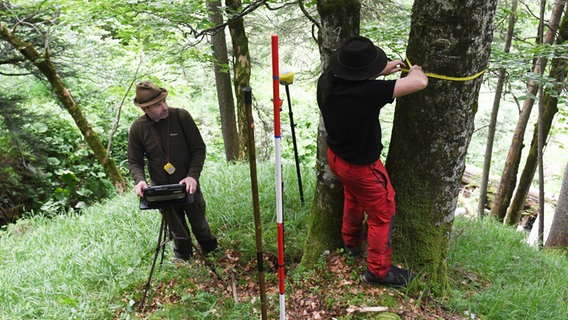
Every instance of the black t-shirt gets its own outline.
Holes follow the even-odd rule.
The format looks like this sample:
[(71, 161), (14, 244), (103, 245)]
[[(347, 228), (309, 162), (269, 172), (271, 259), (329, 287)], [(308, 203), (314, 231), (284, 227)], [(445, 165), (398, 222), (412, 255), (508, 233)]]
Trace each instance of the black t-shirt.
[(393, 102), (393, 93), (396, 80), (375, 80), (349, 81), (333, 77), (328, 71), (319, 77), (317, 87), (317, 95), (318, 105), (322, 113), (327, 134), (327, 145), (337, 155), (349, 163), (360, 165), (370, 164), (379, 159), (383, 146), (381, 139), (382, 132), (378, 117), (381, 108), (385, 105)]

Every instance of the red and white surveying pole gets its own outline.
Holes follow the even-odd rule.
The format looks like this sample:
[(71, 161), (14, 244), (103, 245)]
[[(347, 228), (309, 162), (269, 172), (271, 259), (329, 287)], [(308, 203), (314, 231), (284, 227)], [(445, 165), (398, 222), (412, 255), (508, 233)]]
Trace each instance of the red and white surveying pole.
[(279, 69), (278, 46), (278, 35), (272, 34), (272, 59), (273, 81), (273, 97), (274, 117), (275, 157), (276, 185), (276, 202), (277, 224), (278, 254), (279, 297), (280, 313), (280, 319), (285, 320), (285, 302), (284, 279), (285, 275), (284, 262), (284, 232), (283, 228), (282, 199), (282, 178), (281, 155), (281, 142), (280, 119), (281, 103), (279, 91)]

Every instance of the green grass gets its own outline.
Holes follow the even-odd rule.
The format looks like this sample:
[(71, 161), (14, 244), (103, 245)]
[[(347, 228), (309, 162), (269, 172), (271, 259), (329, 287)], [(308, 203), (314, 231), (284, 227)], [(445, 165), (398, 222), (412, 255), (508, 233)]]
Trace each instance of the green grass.
[(8, 228), (8, 232), (0, 238), (1, 249), (0, 262), (2, 269), (0, 273), (0, 300), (2, 304), (1, 319), (50, 319), (111, 317), (115, 298), (127, 287), (134, 285), (143, 278), (142, 260), (153, 244), (147, 232), (139, 227), (156, 225), (148, 214), (138, 214), (130, 209), (135, 204), (133, 198), (117, 198), (110, 203), (89, 208), (84, 215), (62, 216), (52, 219), (37, 217), (22, 220)]
[(524, 242), (524, 234), (497, 224), (488, 219), (484, 221), (468, 221), (462, 218), (456, 221), (454, 229), (454, 243), (449, 255), (449, 268), (453, 273), (455, 280), (453, 286), (456, 291), (455, 298), (452, 302), (457, 309), (468, 310), (486, 319), (568, 319), (568, 264), (565, 253), (547, 250), (538, 251)]
[[(225, 288), (209, 288), (213, 275), (202, 262), (191, 262), (187, 268), (165, 263), (156, 269), (147, 301), (153, 311), (140, 314), (135, 310), (148, 275), (157, 240), (160, 218), (155, 210), (139, 211), (136, 197), (131, 193), (85, 209), (80, 213), (51, 218), (33, 217), (20, 220), (0, 233), (0, 319), (238, 319), (259, 318), (259, 300), (257, 296), (243, 297), (238, 303), (233, 301)], [(522, 234), (487, 220), (480, 221), (458, 218), (455, 223), (448, 263), (452, 294), (436, 302), (457, 314), (474, 314), (480, 319), (568, 319), (568, 263), (564, 254), (552, 251), (537, 251), (524, 243)], [(228, 164), (208, 163), (202, 177), (203, 190), (208, 204), (208, 219), (223, 248), (239, 254), (238, 270), (232, 270), (217, 257), (212, 259), (216, 269), (228, 282), (234, 276), (234, 283), (241, 288), (256, 282), (257, 271), (250, 263), (256, 256), (253, 217), (248, 164)], [(314, 175), (310, 168), (303, 168), (305, 207), (300, 204), (294, 165), (285, 165), (284, 170), (284, 189), (287, 263), (299, 262), (302, 252), (314, 187)], [(264, 251), (276, 255), (276, 221), (274, 202), (274, 165), (262, 163), (258, 170)], [(399, 300), (387, 295), (366, 295), (365, 291), (349, 290), (335, 296), (327, 294), (325, 302), (330, 308), (342, 304), (381, 304), (393, 307)], [(324, 272), (325, 260), (315, 270), (288, 270), (289, 288), (297, 290), (305, 279), (315, 279), (314, 292), (330, 290), (318, 281), (333, 280), (333, 274)], [(272, 272), (265, 272), (270, 306), (277, 305), (276, 275)], [(345, 264), (355, 289), (360, 285), (357, 280), (364, 265), (348, 259)], [(405, 299), (419, 304), (421, 294)], [(270, 310), (270, 318), (277, 318), (277, 310)], [(340, 319), (366, 319), (347, 316)], [(168, 248), (166, 252), (168, 258), (172, 251)]]

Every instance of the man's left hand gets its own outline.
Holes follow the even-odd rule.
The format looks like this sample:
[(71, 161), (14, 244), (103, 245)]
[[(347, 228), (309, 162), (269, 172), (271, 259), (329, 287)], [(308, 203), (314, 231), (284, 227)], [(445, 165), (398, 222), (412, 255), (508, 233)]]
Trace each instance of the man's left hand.
[(190, 193), (188, 194), (193, 194), (197, 189), (197, 180), (192, 177), (187, 177), (185, 178), (178, 183), (182, 184), (186, 183), (186, 192)]

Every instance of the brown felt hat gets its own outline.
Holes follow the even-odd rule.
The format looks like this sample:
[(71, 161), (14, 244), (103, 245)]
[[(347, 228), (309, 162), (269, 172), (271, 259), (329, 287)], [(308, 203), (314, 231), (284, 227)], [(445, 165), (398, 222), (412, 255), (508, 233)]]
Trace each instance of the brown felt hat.
[(148, 81), (144, 81), (136, 84), (136, 96), (134, 99), (134, 104), (141, 108), (150, 106), (161, 101), (166, 97), (168, 93), (166, 89), (159, 87), (152, 83)]
[(384, 51), (378, 47), (374, 45), (370, 39), (363, 37), (357, 36), (346, 41), (330, 58), (330, 70), (334, 73), (336, 77), (351, 81), (366, 80), (378, 75), (383, 71), (387, 64), (388, 59)]

